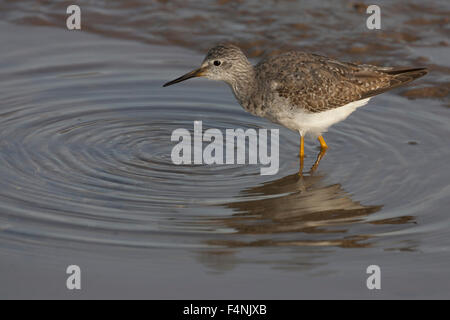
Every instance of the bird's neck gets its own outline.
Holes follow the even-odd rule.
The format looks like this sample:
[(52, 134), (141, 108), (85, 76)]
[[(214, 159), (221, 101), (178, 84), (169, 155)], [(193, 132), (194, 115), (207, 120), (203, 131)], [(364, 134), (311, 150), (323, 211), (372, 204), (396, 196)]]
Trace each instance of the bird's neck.
[(232, 89), (235, 96), (242, 106), (246, 100), (247, 101), (256, 89), (256, 85), (255, 72), (254, 68), (249, 61), (245, 67), (245, 71), (244, 69), (235, 74), (232, 80), (228, 81), (228, 83)]

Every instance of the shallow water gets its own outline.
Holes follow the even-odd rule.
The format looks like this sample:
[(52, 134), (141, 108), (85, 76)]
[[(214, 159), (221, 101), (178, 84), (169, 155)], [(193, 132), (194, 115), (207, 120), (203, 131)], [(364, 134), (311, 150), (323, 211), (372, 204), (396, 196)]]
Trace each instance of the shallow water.
[[(105, 32), (67, 32), (63, 28), (30, 26), (18, 12), (17, 3), (3, 2), (10, 15), (7, 23), (0, 24), (0, 39), (9, 47), (0, 53), (0, 297), (131, 297), (166, 298), (428, 297), (449, 296), (449, 261), (450, 149), (449, 110), (444, 99), (407, 100), (394, 91), (375, 98), (345, 121), (333, 127), (325, 137), (330, 148), (316, 173), (298, 178), (298, 134), (243, 112), (226, 85), (199, 79), (163, 89), (161, 84), (191, 69), (203, 59), (203, 53), (178, 46), (166, 36), (166, 43)], [(174, 143), (169, 140), (175, 128), (192, 129), (195, 120), (203, 120), (203, 128), (280, 128), (280, 170), (276, 176), (260, 176), (258, 165), (209, 166), (205, 165), (175, 166), (169, 157)], [(440, 68), (426, 81), (438, 83), (445, 77), (445, 48), (424, 51), (423, 44), (407, 48), (413, 53), (407, 58), (413, 62), (426, 54)], [(78, 294), (65, 290), (65, 267), (70, 264), (79, 264), (86, 276), (84, 289)], [(381, 292), (368, 291), (365, 285), (366, 267), (372, 264), (380, 265), (383, 273)], [(315, 141), (306, 141), (306, 166), (311, 166), (318, 151)], [(34, 18), (53, 22), (56, 9), (43, 3), (44, 13)], [(131, 28), (128, 22), (111, 30)], [(110, 8), (99, 6), (106, 16)], [(189, 41), (197, 41), (199, 35), (193, 35)], [(439, 30), (432, 37), (439, 39)]]

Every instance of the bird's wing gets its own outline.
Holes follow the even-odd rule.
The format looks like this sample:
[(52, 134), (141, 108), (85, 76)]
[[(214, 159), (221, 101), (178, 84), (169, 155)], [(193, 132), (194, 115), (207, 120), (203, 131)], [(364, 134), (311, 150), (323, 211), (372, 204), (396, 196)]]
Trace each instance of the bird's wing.
[(374, 66), (345, 63), (322, 56), (294, 51), (272, 58), (263, 61), (256, 66), (262, 81), (270, 81), (266, 82), (278, 96), (287, 99), (293, 109), (301, 108), (307, 112), (315, 113), (325, 111), (343, 106), (351, 102), (367, 98), (401, 84), (394, 81), (394, 76), (388, 73), (393, 68), (379, 68)]

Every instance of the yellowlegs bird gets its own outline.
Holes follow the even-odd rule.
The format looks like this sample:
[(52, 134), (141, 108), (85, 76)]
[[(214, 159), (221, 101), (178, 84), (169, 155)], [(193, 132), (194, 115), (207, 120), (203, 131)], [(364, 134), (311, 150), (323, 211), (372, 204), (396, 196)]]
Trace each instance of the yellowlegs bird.
[(368, 103), (371, 97), (410, 82), (428, 73), (425, 68), (381, 67), (364, 64), (345, 63), (319, 55), (295, 51), (264, 59), (254, 67), (239, 47), (229, 44), (220, 44), (210, 49), (199, 68), (165, 84), (164, 87), (195, 77), (201, 76), (214, 80), (222, 80), (229, 84), (236, 98), (245, 110), (257, 116), (263, 117), (300, 133), (300, 174), (302, 173), (304, 156), (304, 138), (306, 134), (317, 138), (320, 142), (321, 150), (311, 170), (316, 169), (328, 147), (322, 135), (332, 125), (345, 119), (358, 108)]

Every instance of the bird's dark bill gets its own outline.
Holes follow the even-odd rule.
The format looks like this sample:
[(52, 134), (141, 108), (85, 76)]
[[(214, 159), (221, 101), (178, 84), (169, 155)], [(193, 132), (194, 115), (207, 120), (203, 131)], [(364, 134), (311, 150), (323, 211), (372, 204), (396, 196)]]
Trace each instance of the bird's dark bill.
[(174, 84), (191, 78), (198, 77), (202, 76), (204, 70), (201, 68), (194, 70), (176, 79), (171, 81), (164, 84), (163, 87), (166, 87)]

